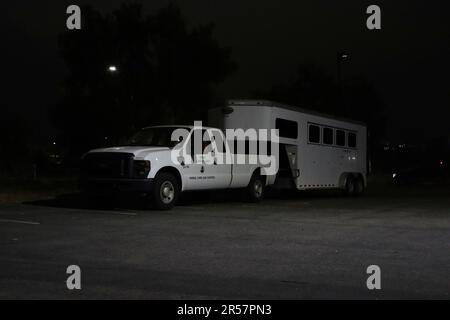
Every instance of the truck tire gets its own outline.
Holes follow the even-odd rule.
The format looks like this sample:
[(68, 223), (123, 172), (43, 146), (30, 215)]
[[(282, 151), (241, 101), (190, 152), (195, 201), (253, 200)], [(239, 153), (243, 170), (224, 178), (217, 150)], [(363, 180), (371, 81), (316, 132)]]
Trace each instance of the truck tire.
[(153, 202), (155, 207), (160, 210), (168, 210), (172, 209), (177, 202), (179, 197), (180, 189), (178, 185), (177, 179), (170, 173), (163, 172), (158, 174), (155, 178), (154, 186), (153, 191)]
[(252, 202), (256, 203), (261, 201), (264, 195), (264, 192), (265, 184), (264, 180), (259, 173), (254, 173), (251, 179), (247, 188), (248, 198), (250, 202)]
[(346, 180), (345, 188), (344, 189), (344, 193), (346, 196), (350, 196), (354, 195), (355, 191), (355, 180), (352, 176), (348, 176)]

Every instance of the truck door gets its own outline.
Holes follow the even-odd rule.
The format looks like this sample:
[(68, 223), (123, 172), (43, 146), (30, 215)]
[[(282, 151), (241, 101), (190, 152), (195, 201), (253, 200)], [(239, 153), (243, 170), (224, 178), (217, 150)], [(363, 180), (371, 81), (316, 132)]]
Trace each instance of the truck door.
[(216, 130), (208, 130), (209, 136), (211, 143), (208, 149), (211, 150), (210, 156), (210, 160), (213, 160), (209, 164), (205, 164), (205, 170), (207, 177), (210, 177), (210, 181), (207, 181), (211, 188), (219, 189), (228, 188), (230, 185), (232, 177), (232, 163), (227, 161), (226, 152), (225, 137), (220, 131)]
[[(186, 190), (216, 189), (225, 188), (229, 186), (231, 179), (231, 164), (221, 163), (219, 157), (221, 156), (220, 151), (211, 140), (209, 133), (204, 129), (196, 129), (190, 134), (189, 141), (187, 144), (188, 152), (192, 160), (191, 163), (184, 165), (182, 173), (186, 179)], [(198, 141), (202, 144), (196, 148), (194, 138), (196, 134), (202, 138)], [(209, 150), (210, 154), (205, 154), (204, 152)]]
[[(189, 137), (185, 146), (188, 159), (185, 159), (185, 162), (182, 166), (182, 174), (185, 180), (185, 190), (193, 190), (206, 189), (207, 187), (204, 182), (205, 172), (205, 168), (202, 157), (202, 154), (197, 152), (201, 146), (197, 149), (195, 146), (195, 141), (194, 137), (196, 133), (198, 135), (203, 138), (203, 130), (197, 129), (192, 131)], [(201, 138), (200, 144), (202, 140)]]

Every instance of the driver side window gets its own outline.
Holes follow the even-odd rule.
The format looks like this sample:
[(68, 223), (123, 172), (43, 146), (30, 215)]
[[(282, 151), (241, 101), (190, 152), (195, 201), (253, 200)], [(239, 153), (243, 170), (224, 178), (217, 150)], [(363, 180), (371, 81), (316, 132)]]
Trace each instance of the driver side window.
[(211, 143), (212, 142), (205, 139), (209, 138), (209, 134), (208, 134), (206, 129), (196, 129), (194, 130), (193, 130), (190, 136), (187, 147), (187, 151), (192, 158), (193, 161), (195, 161), (194, 157), (198, 157), (202, 155), (204, 151)]

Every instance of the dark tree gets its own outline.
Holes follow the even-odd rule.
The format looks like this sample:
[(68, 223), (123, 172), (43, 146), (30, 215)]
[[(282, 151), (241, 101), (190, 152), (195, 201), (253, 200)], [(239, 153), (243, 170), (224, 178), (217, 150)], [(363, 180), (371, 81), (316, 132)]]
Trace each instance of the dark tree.
[(31, 171), (32, 154), (33, 146), (30, 137), (30, 123), (18, 115), (13, 115), (11, 116), (2, 116), (0, 119), (0, 153), (2, 156), (0, 160), (0, 177), (5, 176), (13, 176), (26, 174), (30, 175)]
[(385, 132), (386, 118), (384, 112), (384, 103), (372, 84), (363, 78), (346, 79), (341, 86), (335, 81), (333, 76), (328, 74), (315, 64), (309, 63), (299, 65), (293, 78), (289, 83), (276, 86), (274, 86), (268, 96), (273, 100), (297, 106), (301, 106), (310, 109), (335, 116), (348, 118), (361, 121), (367, 124), (369, 133), (368, 142), (370, 155), (373, 159), (373, 154), (384, 137)]
[[(82, 30), (67, 31), (60, 36), (59, 43), (61, 54), (69, 71), (64, 84), (65, 91), (63, 100), (53, 113), (55, 122), (61, 133), (64, 144), (76, 153), (95, 146), (103, 145), (107, 141), (115, 143), (121, 138), (143, 126), (164, 123), (189, 123), (195, 119), (203, 119), (206, 111), (214, 95), (214, 87), (235, 69), (230, 50), (219, 45), (212, 35), (213, 25), (207, 25), (189, 29), (177, 6), (170, 5), (153, 15), (144, 16), (140, 4), (123, 5), (111, 15), (103, 15), (90, 7), (82, 7)], [(109, 66), (116, 66), (116, 71), (109, 71)]]
[(338, 88), (335, 83), (332, 76), (325, 73), (321, 68), (314, 64), (310, 63), (305, 63), (298, 66), (292, 79), (287, 83), (274, 86), (269, 94), (271, 99), (293, 105), (300, 106), (331, 114), (338, 114)]

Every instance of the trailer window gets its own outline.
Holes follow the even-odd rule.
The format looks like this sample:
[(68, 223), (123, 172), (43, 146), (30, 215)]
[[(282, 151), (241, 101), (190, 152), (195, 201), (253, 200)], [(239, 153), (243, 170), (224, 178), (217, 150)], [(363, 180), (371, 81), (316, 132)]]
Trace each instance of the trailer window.
[(336, 145), (341, 146), (345, 146), (345, 131), (341, 130), (336, 130)]
[(355, 148), (356, 146), (356, 134), (352, 132), (349, 132), (348, 135), (348, 147)]
[(297, 139), (298, 135), (298, 125), (296, 121), (287, 120), (278, 118), (276, 118), (276, 127), (279, 131), (279, 136), (285, 138)]
[(333, 129), (325, 127), (324, 129), (323, 127), (323, 143), (328, 145), (332, 145), (333, 143)]
[(308, 133), (309, 138), (309, 142), (314, 143), (320, 143), (320, 127), (315, 125), (309, 125), (309, 135)]

